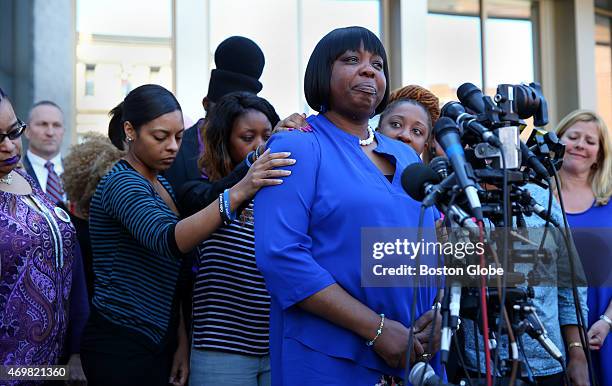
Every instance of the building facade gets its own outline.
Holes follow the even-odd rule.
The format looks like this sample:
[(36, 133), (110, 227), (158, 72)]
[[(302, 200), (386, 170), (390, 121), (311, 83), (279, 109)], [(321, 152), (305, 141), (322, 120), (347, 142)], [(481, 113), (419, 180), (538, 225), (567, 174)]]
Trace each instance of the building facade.
[(214, 67), (213, 54), (219, 42), (232, 35), (247, 36), (260, 44), (266, 56), (262, 93), (277, 109), (280, 115), (309, 111), (303, 96), (303, 76), (309, 54), (318, 40), (332, 28), (349, 25), (362, 25), (377, 33), (385, 44), (389, 56), (392, 88), (408, 84), (419, 84), (431, 89), (444, 101), (453, 99), (457, 87), (464, 82), (474, 83), (491, 96), (499, 83), (540, 82), (549, 103), (550, 128), (573, 109), (582, 108), (597, 110), (612, 128), (612, 0), (123, 0), (0, 0), (0, 84), (12, 97), (18, 114), (23, 117), (31, 104), (40, 99), (55, 100), (66, 112), (68, 133), (64, 146), (74, 143), (86, 131), (106, 131), (108, 112), (133, 88), (145, 83), (158, 83), (175, 92), (183, 107), (187, 122), (194, 121), (203, 114), (201, 100), (206, 95), (209, 72)]

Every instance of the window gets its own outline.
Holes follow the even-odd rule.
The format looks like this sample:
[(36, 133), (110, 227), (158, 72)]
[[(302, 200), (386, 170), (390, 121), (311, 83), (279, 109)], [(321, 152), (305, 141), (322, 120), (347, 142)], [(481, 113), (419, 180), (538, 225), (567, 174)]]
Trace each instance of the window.
[[(535, 79), (531, 13), (531, 2), (522, 0), (487, 0), (485, 4), (486, 18), (484, 24), (484, 43), (481, 38), (481, 25), (479, 0), (429, 0), (427, 20), (427, 63), (425, 85), (440, 98), (442, 103), (451, 100), (456, 100), (456, 90), (462, 83), (471, 82), (482, 89), (484, 80), (485, 94), (493, 95), (498, 84), (509, 83), (531, 82)], [(483, 44), (485, 57), (482, 56)]]
[(596, 73), (598, 112), (604, 120), (609, 130), (612, 130), (612, 47), (611, 43), (612, 31), (612, 18), (601, 15), (596, 15), (595, 40), (595, 59)]
[(220, 42), (233, 35), (240, 35), (250, 38), (260, 46), (265, 56), (266, 62), (260, 82), (264, 85), (259, 95), (269, 100), (281, 117), (297, 112), (309, 111), (303, 94), (303, 78), (308, 59), (317, 41), (334, 28), (355, 25), (364, 26), (379, 35), (380, 27), (380, 5), (378, 0), (259, 0), (255, 2), (251, 0), (210, 0), (209, 30), (210, 42), (210, 68), (214, 69), (214, 51)]
[(427, 17), (426, 73), (425, 86), (440, 98), (441, 103), (457, 99), (456, 90), (463, 83), (470, 82), (482, 88), (481, 73), (482, 73), (479, 18), (473, 16), (451, 15), (430, 13)]
[(85, 69), (85, 95), (88, 96), (93, 96), (95, 92), (95, 64), (86, 64)]
[[(157, 83), (173, 91), (172, 62), (172, 0), (109, 0), (104, 2), (93, 0), (76, 0), (77, 45), (76, 76), (77, 97), (77, 137), (88, 131), (107, 132), (109, 118), (107, 113), (120, 102), (131, 89), (147, 83)], [(146, 9), (146, 22), (136, 22), (133, 16), (142, 13), (142, 9)]]

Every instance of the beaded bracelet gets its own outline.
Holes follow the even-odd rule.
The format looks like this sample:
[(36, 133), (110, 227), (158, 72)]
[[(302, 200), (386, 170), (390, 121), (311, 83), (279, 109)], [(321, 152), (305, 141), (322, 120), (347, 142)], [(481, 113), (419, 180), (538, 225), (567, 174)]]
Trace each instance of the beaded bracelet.
[(375, 337), (371, 340), (366, 342), (367, 347), (368, 346), (372, 346), (380, 335), (381, 335), (384, 325), (385, 317), (384, 313), (380, 313), (381, 321)]

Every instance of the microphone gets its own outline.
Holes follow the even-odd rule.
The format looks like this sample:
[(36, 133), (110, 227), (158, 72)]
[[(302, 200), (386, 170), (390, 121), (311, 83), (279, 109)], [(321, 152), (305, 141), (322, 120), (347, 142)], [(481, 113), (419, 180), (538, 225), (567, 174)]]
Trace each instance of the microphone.
[[(415, 386), (430, 386), (449, 385), (453, 385), (449, 383), (445, 383), (443, 379), (437, 375), (435, 373), (432, 367), (428, 364), (424, 362), (417, 362), (412, 368), (409, 375), (409, 382)], [(422, 378), (424, 382), (420, 383)]]
[(441, 117), (436, 123), (434, 130), (436, 140), (442, 147), (449, 159), (460, 186), (465, 192), (470, 206), (475, 217), (479, 220), (483, 221), (483, 216), (481, 204), (478, 195), (473, 171), (470, 164), (466, 160), (463, 147), (460, 141), (459, 130), (457, 126), (453, 120), (447, 117)]
[(465, 131), (471, 132), (492, 146), (499, 148), (502, 145), (499, 138), (477, 121), (475, 116), (467, 113), (464, 107), (459, 102), (448, 102), (443, 107), (441, 111), (441, 116), (450, 118), (454, 121)]
[(443, 179), (447, 177), (450, 171), (450, 166), (449, 162), (447, 158), (443, 156), (436, 156), (429, 162), (428, 166), (432, 169)]
[(552, 211), (550, 218), (548, 215), (548, 210), (544, 207), (536, 202), (536, 201), (532, 199), (532, 204), (530, 207), (535, 214), (543, 220), (545, 221), (547, 220), (557, 228), (560, 228), (561, 226), (557, 220), (552, 216)]
[(528, 148), (526, 144), (521, 141), (520, 144), (520, 148), (522, 156), (523, 163), (524, 165), (532, 168), (536, 173), (536, 174), (545, 179), (550, 178), (550, 175), (545, 167), (539, 160), (535, 154)]
[(553, 341), (548, 337), (547, 332), (544, 326), (541, 322), (534, 309), (532, 308), (527, 317), (526, 327), (526, 331), (530, 337), (537, 340), (540, 344), (555, 360), (559, 361), (563, 361), (563, 355)]
[(454, 173), (440, 182), (440, 176), (431, 168), (421, 163), (415, 163), (406, 167), (402, 173), (401, 181), (403, 189), (407, 192), (410, 197), (417, 201), (421, 201), (423, 206), (429, 207), (437, 203), (440, 196), (444, 194), (456, 185), (456, 178)]
[(483, 100), (483, 93), (478, 87), (471, 83), (464, 83), (458, 88), (457, 92), (457, 96), (462, 104), (466, 106), (470, 109), (478, 114), (485, 112), (485, 104)]
[(480, 235), (479, 231), (479, 227), (472, 219), (472, 217), (456, 205), (448, 205), (440, 204), (440, 210), (454, 222), (460, 226), (466, 228), (476, 236)]
[(449, 317), (443, 325), (441, 329), (441, 342), (440, 351), (442, 363), (448, 363), (452, 333), (458, 328), (459, 320), (461, 297), (461, 293), (462, 291), (460, 283), (454, 281), (450, 288), (449, 311)]

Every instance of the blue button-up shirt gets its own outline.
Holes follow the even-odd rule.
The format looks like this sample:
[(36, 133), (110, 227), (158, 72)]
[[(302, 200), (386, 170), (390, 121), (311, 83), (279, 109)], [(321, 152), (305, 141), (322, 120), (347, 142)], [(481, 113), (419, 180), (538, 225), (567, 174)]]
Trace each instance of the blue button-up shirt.
[[(270, 336), (272, 367), (283, 366), (280, 350), (283, 339), (292, 338), (312, 349), (333, 357), (349, 359), (359, 365), (378, 370), (382, 373), (401, 375), (398, 370), (389, 368), (362, 338), (350, 331), (294, 306), (298, 303), (334, 283), (338, 284), (355, 298), (376, 312), (409, 326), (413, 287), (375, 288), (361, 286), (360, 236), (362, 228), (391, 227), (417, 227), (420, 204), (408, 197), (401, 187), (401, 173), (407, 165), (421, 161), (411, 148), (402, 143), (376, 133), (377, 146), (375, 152), (387, 158), (396, 167), (391, 183), (360, 148), (358, 138), (339, 129), (322, 115), (308, 117), (313, 133), (289, 132), (277, 134), (267, 143), (272, 152), (289, 151), (298, 163), (288, 168), (292, 173), (281, 185), (262, 189), (255, 198), (255, 229), (256, 259), (272, 298)], [(417, 289), (416, 317), (431, 309), (437, 288), (432, 287)], [(434, 210), (428, 209), (425, 214), (425, 227), (434, 228)]]

